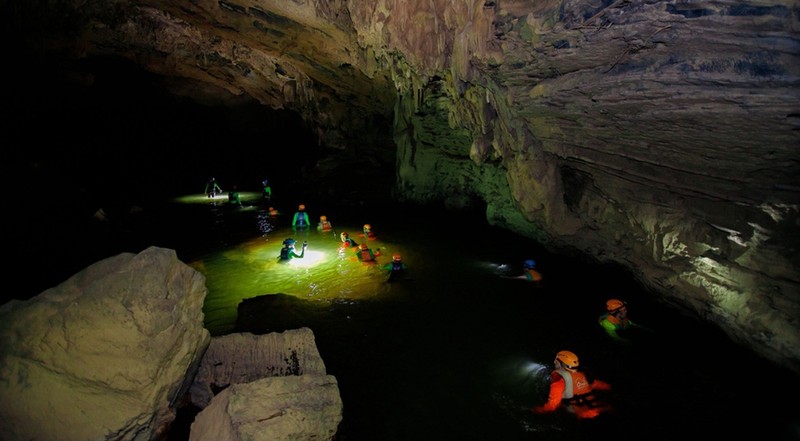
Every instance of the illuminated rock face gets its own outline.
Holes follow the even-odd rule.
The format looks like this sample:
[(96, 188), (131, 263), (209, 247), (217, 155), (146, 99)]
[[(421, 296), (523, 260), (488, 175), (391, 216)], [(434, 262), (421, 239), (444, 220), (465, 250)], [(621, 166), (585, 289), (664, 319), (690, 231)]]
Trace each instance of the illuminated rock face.
[(179, 261), (174, 250), (151, 247), (138, 254), (123, 253), (93, 264), (61, 284), (23, 302), (14, 300), (0, 306), (0, 370), (3, 380), (0, 384), (0, 393), (4, 398), (0, 407), (4, 440), (58, 439), (67, 441), (97, 439), (133, 441), (159, 438), (167, 432), (175, 416), (177, 402), (189, 388), (198, 364), (211, 339), (203, 324), (203, 305), (206, 293), (205, 276)]
[[(366, 156), (396, 170), (396, 197), (411, 201), (447, 201), (453, 208), (485, 203), (488, 221), (559, 248), (570, 248), (625, 265), (668, 302), (716, 323), (735, 340), (778, 363), (800, 372), (800, 305), (797, 264), (798, 224), (797, 147), (800, 143), (800, 94), (795, 82), (800, 72), (797, 5), (795, 1), (753, 2), (726, 0), (710, 4), (596, 0), (486, 1), (220, 1), (171, 2), (156, 0), (140, 6), (123, 2), (55, 6), (59, 11), (45, 16), (49, 26), (39, 26), (35, 47), (65, 56), (121, 55), (164, 77), (174, 93), (221, 105), (244, 96), (270, 107), (297, 111), (313, 128), (323, 145), (344, 160)], [(71, 73), (88, 84), (92, 75)], [(14, 17), (28, 18), (22, 6)]]

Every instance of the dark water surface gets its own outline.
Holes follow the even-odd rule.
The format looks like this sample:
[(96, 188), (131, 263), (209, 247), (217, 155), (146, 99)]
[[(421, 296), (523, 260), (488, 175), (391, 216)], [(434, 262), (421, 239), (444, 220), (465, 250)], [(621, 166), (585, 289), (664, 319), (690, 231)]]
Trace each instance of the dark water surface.
[[(244, 193), (246, 208), (240, 210), (193, 195), (171, 200), (139, 214), (127, 212), (110, 233), (95, 233), (95, 239), (111, 233), (118, 245), (136, 247), (152, 244), (176, 249), (180, 258), (207, 276), (206, 324), (213, 336), (234, 332), (266, 333), (306, 326), (312, 329), (328, 372), (337, 378), (345, 412), (336, 441), (455, 440), (575, 440), (614, 436), (650, 440), (674, 440), (697, 436), (721, 439), (756, 430), (760, 439), (800, 440), (800, 417), (792, 400), (800, 391), (799, 376), (775, 366), (736, 345), (715, 328), (697, 322), (658, 302), (655, 295), (642, 289), (624, 270), (575, 257), (552, 254), (536, 243), (483, 223), (480, 213), (460, 214), (399, 205), (377, 209), (368, 205), (341, 207), (334, 201), (274, 201), (283, 214), (270, 220), (256, 193)], [(585, 370), (614, 387), (606, 397), (616, 412), (588, 421), (578, 421), (566, 414), (534, 415), (528, 409), (547, 400), (547, 378), (555, 353), (563, 348), (577, 353)], [(368, 244), (381, 251), (380, 265), (390, 262), (392, 253), (400, 253), (409, 267), (409, 280), (388, 284), (386, 270), (357, 262), (349, 251), (341, 254), (335, 234), (293, 231), (288, 226), (297, 203), (305, 203), (314, 225), (321, 214), (327, 215), (338, 232), (347, 231), (359, 242), (361, 225), (370, 222), (379, 237)], [(628, 300), (631, 319), (653, 330), (633, 335), (634, 344), (627, 346), (611, 341), (596, 322), (610, 296)], [(275, 262), (281, 242), (286, 236), (309, 241), (308, 259), (284, 266)], [(545, 279), (541, 286), (500, 276), (521, 273), (521, 262), (535, 258)], [(237, 307), (247, 298), (256, 314), (238, 318)], [(270, 309), (251, 299), (274, 294)], [(187, 439), (186, 430), (176, 430), (171, 439)], [(98, 255), (107, 249), (95, 243)]]
[[(626, 272), (611, 266), (594, 264), (577, 257), (553, 255), (534, 242), (484, 224), (480, 218), (398, 205), (391, 210), (363, 207), (338, 209), (333, 202), (306, 203), (313, 222), (325, 213), (339, 232), (347, 231), (359, 242), (362, 223), (370, 223), (379, 236), (369, 246), (381, 250), (380, 265), (388, 263), (392, 253), (400, 253), (409, 267), (409, 280), (388, 284), (385, 270), (358, 262), (348, 253), (341, 254), (334, 234), (294, 232), (288, 227), (295, 205), (282, 206), (283, 216), (270, 221), (257, 201), (243, 211), (207, 204), (179, 206), (172, 219), (193, 212), (185, 221), (214, 231), (202, 239), (210, 246), (185, 260), (207, 276), (206, 322), (213, 335), (235, 332), (266, 333), (305, 326), (312, 329), (329, 374), (336, 376), (344, 404), (344, 416), (336, 440), (572, 440), (614, 436), (670, 441), (694, 435), (719, 439), (752, 429), (769, 439), (800, 439), (800, 418), (795, 408), (778, 403), (800, 391), (798, 376), (774, 366), (733, 343), (714, 327), (703, 325), (658, 302), (656, 296), (643, 290)], [(577, 421), (570, 414), (534, 415), (528, 409), (547, 400), (547, 377), (555, 352), (564, 349), (574, 351), (590, 374), (613, 385), (607, 398), (616, 411), (592, 421)], [(630, 347), (609, 340), (595, 320), (610, 297), (627, 299), (632, 319), (652, 330), (633, 335)], [(287, 237), (309, 240), (309, 261), (292, 266), (275, 263), (281, 241)], [(545, 278), (542, 286), (500, 275), (521, 273), (521, 261), (534, 258)], [(255, 304), (248, 317), (236, 317), (240, 301), (279, 293), (268, 306)]]

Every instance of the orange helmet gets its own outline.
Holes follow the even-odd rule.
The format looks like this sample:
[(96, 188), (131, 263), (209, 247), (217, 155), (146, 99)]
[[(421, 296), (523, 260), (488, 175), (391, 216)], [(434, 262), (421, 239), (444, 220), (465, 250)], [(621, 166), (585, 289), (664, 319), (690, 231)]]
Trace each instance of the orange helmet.
[(300, 204), (298, 208), (298, 210), (302, 211), (306, 209), (304, 208), (306, 208), (304, 204)]
[(620, 300), (616, 299), (611, 299), (606, 302), (606, 307), (608, 312), (614, 312), (626, 306), (626, 303)]
[(361, 251), (362, 250), (366, 250), (368, 249), (368, 245), (366, 243), (362, 243), (360, 246)]
[(398, 262), (402, 260), (402, 256), (400, 254), (396, 253), (397, 254), (393, 254), (392, 259), (393, 261)]
[(558, 352), (556, 356), (556, 360), (560, 362), (565, 368), (573, 370), (579, 366), (579, 361), (577, 355), (570, 351), (564, 350)]
[(320, 219), (321, 221), (325, 221), (327, 220), (327, 216), (323, 215), (321, 217), (320, 215)]

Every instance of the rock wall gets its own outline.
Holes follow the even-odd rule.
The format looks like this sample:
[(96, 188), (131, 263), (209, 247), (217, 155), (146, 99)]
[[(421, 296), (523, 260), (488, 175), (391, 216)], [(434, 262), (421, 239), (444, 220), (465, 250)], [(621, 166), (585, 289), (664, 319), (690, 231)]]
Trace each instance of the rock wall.
[(377, 46), (388, 45), (404, 53), (406, 63), (396, 63), (393, 78), (400, 94), (395, 110), (395, 139), (398, 149), (398, 195), (416, 201), (444, 200), (458, 204), (486, 203), (488, 221), (560, 248), (576, 249), (603, 260), (621, 263), (671, 304), (718, 325), (736, 341), (793, 370), (800, 371), (800, 293), (796, 259), (799, 191), (794, 178), (798, 171), (796, 148), (800, 143), (797, 78), (800, 71), (797, 2), (717, 2), (712, 5), (628, 1), (604, 2), (496, 2), (443, 4), (416, 2), (407, 7), (384, 1), (379, 15), (360, 16), (358, 32)]
[(46, 10), (23, 1), (6, 16), (17, 21), (5, 31), (31, 34), (35, 54), (56, 53), (62, 58), (118, 55), (163, 76), (173, 92), (220, 105), (235, 96), (298, 112), (313, 126), (322, 144), (340, 154), (341, 163), (364, 157), (395, 163), (397, 198), (415, 201), (446, 201), (454, 207), (485, 203), (488, 221), (560, 248), (573, 249), (625, 265), (668, 302), (704, 320), (715, 322), (732, 338), (770, 359), (800, 373), (800, 296), (797, 254), (800, 197), (796, 148), (800, 143), (798, 1), (724, 0), (711, 3), (628, 0), (343, 1), (198, 1), (180, 4), (155, 0), (144, 5), (130, 2), (52, 2)]

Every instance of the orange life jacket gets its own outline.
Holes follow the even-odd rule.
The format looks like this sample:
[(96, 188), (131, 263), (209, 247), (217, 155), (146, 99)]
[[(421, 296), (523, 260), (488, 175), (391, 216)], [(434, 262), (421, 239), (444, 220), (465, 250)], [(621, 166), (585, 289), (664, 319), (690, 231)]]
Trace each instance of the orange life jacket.
[(564, 369), (557, 369), (553, 372), (557, 373), (564, 379), (565, 385), (562, 395), (562, 401), (569, 411), (581, 418), (593, 418), (597, 416), (602, 412), (610, 409), (610, 407), (599, 402), (593, 393), (593, 388), (586, 375), (581, 372)]
[(630, 326), (630, 322), (626, 315), (625, 319), (620, 319), (612, 314), (607, 313), (602, 316), (601, 317), (600, 321), (605, 320), (614, 325), (617, 330), (622, 330), (626, 329)]
[(534, 269), (530, 268), (526, 269), (525, 270), (525, 274), (526, 272), (527, 279), (535, 282), (539, 282), (542, 280), (542, 276), (539, 272)]

